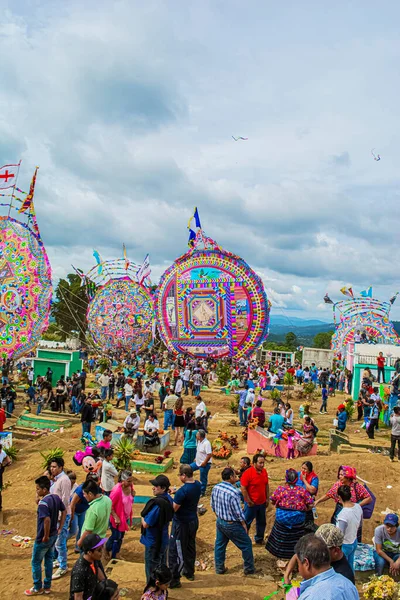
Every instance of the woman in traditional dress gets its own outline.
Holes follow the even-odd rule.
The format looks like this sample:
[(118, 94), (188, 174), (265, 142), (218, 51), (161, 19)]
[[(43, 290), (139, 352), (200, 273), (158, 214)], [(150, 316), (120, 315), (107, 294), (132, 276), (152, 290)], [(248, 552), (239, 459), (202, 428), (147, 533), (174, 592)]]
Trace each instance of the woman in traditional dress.
[[(306, 461), (301, 465), (301, 470), (298, 474), (298, 480), (297, 485), (306, 489), (314, 499), (318, 492), (319, 484), (319, 479), (317, 475), (313, 469), (313, 465), (310, 461)], [(306, 526), (313, 530), (314, 519), (314, 515), (311, 507), (306, 513)], [(311, 523), (311, 525), (307, 524)]]
[[(327, 493), (316, 501), (315, 506), (330, 499), (334, 500), (336, 504), (334, 512), (331, 518), (331, 523), (335, 525), (337, 524), (337, 516), (343, 508), (340, 497), (339, 497), (337, 492), (339, 487), (343, 485), (349, 485), (351, 492), (351, 501), (355, 503), (359, 503), (361, 507), (366, 505), (372, 502), (372, 498), (367, 489), (360, 483), (356, 479), (356, 469), (353, 467), (343, 465), (339, 467), (338, 474), (338, 481), (329, 489)], [(357, 534), (358, 541), (361, 542), (362, 536), (362, 521)]]
[(296, 447), (298, 451), (300, 456), (304, 456), (309, 453), (313, 446), (316, 433), (314, 423), (310, 416), (304, 416), (303, 432), (303, 436), (296, 441)]
[(272, 554), (280, 559), (290, 559), (295, 553), (294, 549), (297, 542), (305, 533), (305, 527), (306, 513), (312, 508), (314, 501), (310, 493), (304, 488), (297, 485), (298, 481), (298, 474), (295, 469), (288, 469), (286, 472), (286, 484), (277, 488), (270, 498), (276, 509), (275, 521), (266, 545), (266, 549)]

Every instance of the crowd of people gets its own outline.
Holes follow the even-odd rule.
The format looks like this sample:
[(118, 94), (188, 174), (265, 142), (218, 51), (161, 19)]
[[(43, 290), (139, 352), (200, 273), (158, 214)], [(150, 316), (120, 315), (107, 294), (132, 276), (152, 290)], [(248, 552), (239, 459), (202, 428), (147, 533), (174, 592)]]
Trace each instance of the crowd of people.
[[(163, 433), (171, 428), (174, 445), (182, 448), (179, 469), (180, 488), (173, 492), (167, 475), (159, 475), (151, 481), (153, 496), (141, 513), (141, 542), (143, 546), (146, 581), (143, 598), (150, 600), (166, 598), (168, 588), (182, 587), (181, 578), (191, 581), (195, 578), (196, 537), (199, 526), (199, 504), (207, 489), (212, 460), (212, 447), (207, 435), (211, 416), (201, 395), (202, 388), (217, 380), (216, 361), (171, 357), (166, 353), (155, 353), (140, 357), (126, 357), (117, 364), (112, 358), (104, 369), (104, 359), (89, 358), (87, 368), (54, 382), (51, 368), (42, 376), (34, 377), (33, 369), (27, 365), (27, 410), (35, 407), (38, 414), (46, 406), (56, 412), (69, 412), (80, 415), (83, 433), (90, 433), (94, 420), (107, 421), (109, 407), (124, 408), (123, 435), (135, 441), (142, 428), (146, 446), (157, 446)], [(278, 561), (288, 561), (284, 581), (289, 582), (296, 567), (302, 577), (301, 598), (358, 598), (354, 582), (354, 563), (357, 541), (361, 540), (363, 519), (371, 516), (375, 500), (371, 490), (357, 480), (356, 470), (350, 466), (340, 465), (337, 480), (323, 496), (319, 495), (319, 479), (311, 462), (306, 460), (299, 471), (289, 468), (281, 484), (271, 493), (265, 455), (258, 453), (251, 459), (243, 455), (239, 468), (225, 467), (221, 473), (221, 481), (212, 488), (210, 504), (216, 518), (216, 537), (214, 553), (215, 573), (226, 574), (226, 548), (230, 541), (242, 551), (244, 575), (256, 574), (251, 534), (253, 528), (255, 545), (263, 545)], [(70, 600), (105, 600), (118, 598), (118, 585), (106, 577), (102, 561), (119, 556), (125, 535), (132, 525), (135, 492), (132, 471), (117, 471), (112, 461), (111, 431), (105, 430), (102, 440), (94, 450), (101, 466), (78, 485), (75, 472), (66, 471), (63, 458), (53, 458), (45, 473), (35, 480), (38, 507), (37, 532), (32, 555), (33, 586), (25, 591), (26, 595), (49, 594), (52, 581), (68, 574), (67, 545), (71, 538), (79, 557), (71, 570)], [(238, 418), (243, 427), (252, 419), (272, 434), (287, 433), (289, 459), (294, 457), (293, 426), (294, 413), (291, 404), (276, 398), (273, 413), (268, 417), (263, 407), (263, 390), (278, 388), (288, 372), (298, 384), (312, 384), (321, 391), (321, 413), (327, 412), (329, 399), (338, 391), (350, 391), (353, 375), (346, 370), (272, 364), (262, 365), (255, 360), (230, 361), (230, 379), (226, 387), (239, 395)], [(375, 531), (375, 563), (379, 575), (387, 565), (392, 574), (400, 573), (400, 530), (397, 516), (389, 513)], [(373, 438), (383, 406), (371, 372), (367, 368), (363, 375), (359, 401), (362, 407), (357, 416), (366, 419), (368, 436)], [(315, 421), (306, 415), (296, 447), (299, 454), (306, 457), (318, 431)], [(6, 419), (12, 413), (10, 389), (15, 393), (10, 377), (11, 365), (3, 362), (1, 399)], [(330, 523), (316, 527), (316, 506), (332, 499), (336, 506)], [(400, 461), (400, 408), (394, 405), (389, 421), (392, 426), (392, 460), (397, 443)], [(267, 525), (266, 512), (269, 502), (275, 507), (275, 518), (269, 536), (265, 538)], [(338, 429), (345, 430), (344, 405), (335, 409)], [(94, 374), (100, 390), (87, 389), (87, 371)], [(396, 382), (400, 373), (400, 363), (389, 394), (396, 394)], [(333, 586), (336, 596), (320, 596)], [(0, 454), (2, 469), (9, 464)]]

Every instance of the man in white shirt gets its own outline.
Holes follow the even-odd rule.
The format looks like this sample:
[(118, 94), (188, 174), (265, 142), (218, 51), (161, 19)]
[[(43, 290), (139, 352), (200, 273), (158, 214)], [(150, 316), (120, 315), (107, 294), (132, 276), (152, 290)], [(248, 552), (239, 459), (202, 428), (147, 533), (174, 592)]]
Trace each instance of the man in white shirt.
[(125, 411), (128, 412), (129, 410), (130, 401), (132, 397), (133, 393), (133, 389), (131, 384), (131, 380), (127, 380), (124, 386), (125, 400)]
[(137, 415), (137, 411), (134, 409), (132, 409), (129, 415), (125, 419), (123, 424), (124, 430), (124, 435), (129, 438), (136, 440), (138, 435), (138, 430), (140, 426), (140, 416)]
[(145, 446), (155, 446), (159, 444), (159, 439), (158, 434), (159, 428), (159, 422), (152, 413), (146, 421), (144, 427), (145, 442)]
[(102, 374), (101, 374), (98, 380), (99, 385), (100, 383), (101, 389), (101, 398), (104, 402), (107, 398), (107, 395), (109, 386), (109, 382), (110, 378), (106, 372)]
[(181, 394), (183, 387), (183, 382), (181, 378), (182, 377), (179, 377), (176, 382), (175, 387), (175, 391), (174, 389), (175, 394)]
[(187, 366), (183, 372), (182, 378), (184, 387), (185, 389), (185, 395), (188, 395), (189, 391), (189, 387), (191, 371), (190, 370)]
[(61, 457), (55, 457), (51, 462), (49, 468), (52, 479), (52, 483), (50, 493), (59, 496), (67, 511), (67, 515), (61, 531), (58, 535), (55, 546), (58, 554), (57, 560), (60, 565), (53, 574), (52, 579), (58, 579), (65, 575), (68, 571), (67, 562), (67, 543), (71, 512), (70, 504), (71, 488), (71, 481), (64, 471), (64, 459)]
[(205, 430), (199, 430), (196, 435), (197, 443), (196, 454), (195, 461), (190, 466), (192, 467), (193, 471), (200, 470), (201, 495), (204, 496), (208, 482), (208, 474), (211, 467), (212, 459), (212, 449), (211, 444), (207, 438)]
[(198, 396), (198, 404), (196, 405), (195, 412), (195, 418), (204, 418), (206, 415), (206, 406), (204, 402), (202, 400), (200, 396)]

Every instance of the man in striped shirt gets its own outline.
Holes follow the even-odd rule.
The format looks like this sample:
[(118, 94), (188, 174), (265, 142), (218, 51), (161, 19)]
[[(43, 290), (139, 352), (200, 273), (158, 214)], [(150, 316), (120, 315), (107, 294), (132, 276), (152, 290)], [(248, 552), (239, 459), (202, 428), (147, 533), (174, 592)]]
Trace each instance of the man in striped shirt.
[(226, 573), (225, 560), (227, 544), (231, 541), (241, 550), (244, 563), (244, 574), (249, 575), (255, 573), (252, 545), (251, 540), (248, 534), (244, 513), (241, 506), (239, 491), (236, 487), (237, 476), (232, 468), (227, 467), (222, 470), (222, 482), (218, 484), (213, 488), (211, 498), (211, 507), (217, 516), (216, 529), (216, 538), (214, 556), (216, 574), (222, 574)]

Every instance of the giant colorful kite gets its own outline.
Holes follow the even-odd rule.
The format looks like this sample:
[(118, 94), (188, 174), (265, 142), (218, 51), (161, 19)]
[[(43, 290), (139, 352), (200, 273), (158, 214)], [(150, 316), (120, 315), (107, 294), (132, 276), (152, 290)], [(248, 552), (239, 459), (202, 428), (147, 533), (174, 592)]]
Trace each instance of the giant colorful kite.
[[(269, 306), (262, 281), (243, 259), (223, 249), (213, 240), (205, 236), (203, 230), (199, 227), (196, 235), (190, 228), (189, 251), (175, 261), (172, 265), (162, 276), (156, 296), (156, 311), (158, 327), (162, 340), (171, 352), (188, 354), (195, 357), (217, 357), (230, 356), (238, 358), (251, 354), (266, 337), (268, 333), (269, 317)], [(196, 209), (196, 224), (200, 226)]]
[[(382, 302), (372, 298), (372, 290), (371, 288), (366, 292), (362, 292), (360, 297), (353, 297), (350, 299), (337, 302), (333, 304), (333, 312), (335, 328), (334, 334), (332, 338), (331, 347), (335, 355), (344, 354), (349, 343), (354, 342), (354, 337), (357, 332), (362, 335), (365, 342), (374, 343), (394, 344), (399, 345), (400, 340), (389, 317), (392, 302)], [(341, 291), (346, 295), (349, 295), (349, 293)]]
[[(6, 165), (0, 168), (0, 190), (12, 189), (11, 193), (0, 194), (8, 201), (0, 203), (4, 207), (8, 207), (8, 216), (0, 216), (0, 357), (15, 360), (25, 355), (36, 346), (42, 333), (47, 328), (52, 292), (50, 264), (42, 241), (37, 223), (33, 200), (37, 171), (37, 167), (30, 186), (30, 191), (26, 193), (16, 187), (19, 165)], [(27, 218), (26, 224), (10, 216), (12, 210), (19, 208), (18, 212)], [(15, 197), (17, 191), (23, 198)], [(15, 205), (21, 203), (20, 207)]]
[(148, 347), (152, 340), (154, 327), (154, 302), (150, 289), (150, 268), (147, 256), (142, 266), (138, 266), (127, 259), (124, 246), (124, 258), (107, 261), (102, 261), (97, 251), (93, 251), (97, 264), (84, 278), (91, 281), (96, 286), (96, 290), (88, 305), (87, 318), (89, 331), (94, 342), (98, 348), (107, 353), (117, 350), (133, 351), (139, 352)]

